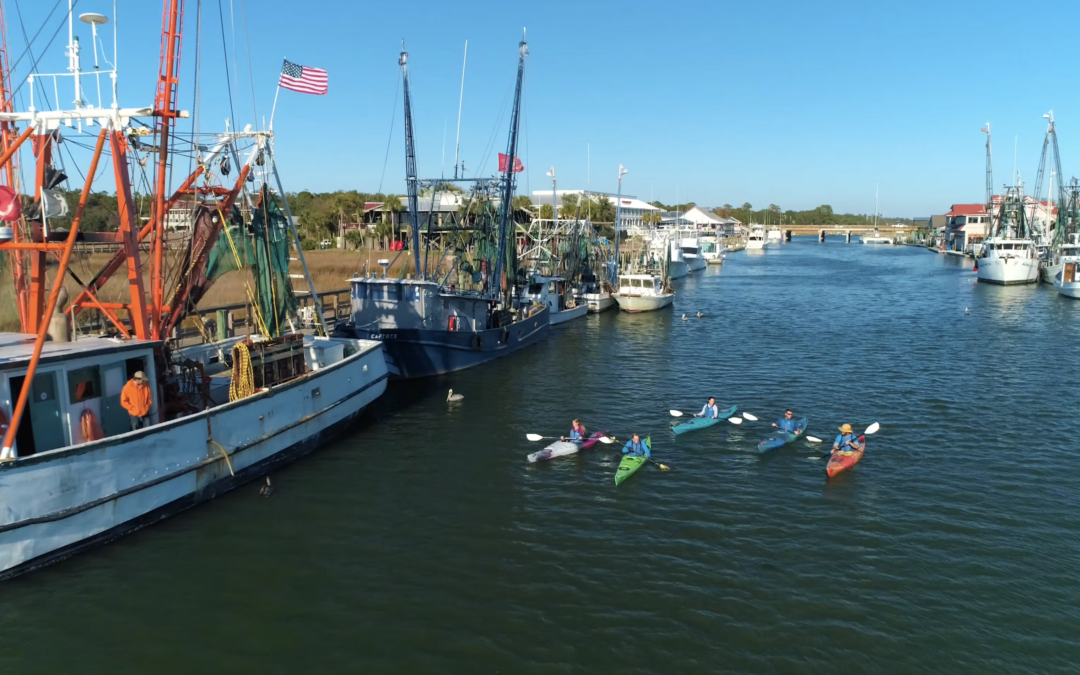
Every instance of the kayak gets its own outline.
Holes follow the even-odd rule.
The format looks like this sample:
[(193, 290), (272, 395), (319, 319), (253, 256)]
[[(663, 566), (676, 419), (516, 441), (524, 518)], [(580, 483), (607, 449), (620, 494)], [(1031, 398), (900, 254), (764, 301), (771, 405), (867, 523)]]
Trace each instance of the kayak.
[(826, 467), (828, 476), (831, 477), (857, 464), (865, 452), (866, 444), (865, 437), (861, 436), (857, 439), (860, 445), (860, 449), (856, 451), (852, 450), (845, 450), (833, 452)]
[(715, 425), (720, 421), (731, 417), (735, 412), (738, 406), (731, 406), (728, 410), (719, 410), (719, 417), (715, 418), (694, 417), (684, 421), (672, 421), (672, 429), (675, 434), (681, 434), (690, 431), (709, 427)]
[[(626, 455), (621, 460), (615, 476), (615, 484), (618, 485), (632, 475), (647, 462), (647, 458), (642, 456), (636, 456)], [(651, 452), (651, 437), (645, 437), (644, 442)]]
[(586, 450), (592, 447), (598, 443), (600, 437), (607, 435), (607, 432), (593, 432), (586, 441), (557, 441), (547, 446), (541, 450), (530, 454), (526, 457), (530, 463), (548, 460), (563, 456), (575, 454), (582, 450)]
[(805, 430), (808, 424), (807, 418), (803, 418), (797, 421), (797, 428), (800, 434), (777, 430), (773, 435), (759, 443), (758, 450), (761, 454), (783, 446), (797, 439)]

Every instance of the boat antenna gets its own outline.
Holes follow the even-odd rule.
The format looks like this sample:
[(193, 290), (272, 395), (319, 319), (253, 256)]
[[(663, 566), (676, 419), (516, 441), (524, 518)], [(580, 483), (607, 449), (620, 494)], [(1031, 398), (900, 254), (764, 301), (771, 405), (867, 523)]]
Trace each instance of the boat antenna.
[(463, 60), (463, 66), (459, 99), (459, 106), (455, 147), (454, 176), (455, 180), (458, 179), (458, 167), (460, 144), (460, 130), (464, 83), (465, 79), (465, 70), (467, 58), (467, 46), (468, 42), (466, 38)]

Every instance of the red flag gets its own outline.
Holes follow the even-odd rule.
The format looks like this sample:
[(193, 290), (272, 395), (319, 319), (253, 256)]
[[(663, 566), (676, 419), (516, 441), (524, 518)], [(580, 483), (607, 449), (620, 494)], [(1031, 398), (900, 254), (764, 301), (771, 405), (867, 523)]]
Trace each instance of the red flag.
[(14, 222), (19, 220), (21, 216), (20, 198), (14, 190), (6, 186), (0, 186), (0, 220), (10, 222)]
[[(499, 153), (499, 173), (510, 172), (509, 163), (509, 156), (503, 153)], [(524, 168), (520, 158), (515, 156), (512, 170), (514, 173), (523, 172)]]

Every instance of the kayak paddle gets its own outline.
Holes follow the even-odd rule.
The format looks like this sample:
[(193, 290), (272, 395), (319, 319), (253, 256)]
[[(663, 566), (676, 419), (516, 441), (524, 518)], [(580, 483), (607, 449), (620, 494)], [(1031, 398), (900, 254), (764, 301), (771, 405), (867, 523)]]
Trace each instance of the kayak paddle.
[(812, 436), (804, 436), (805, 440), (810, 443), (822, 443), (823, 441), (822, 439)]
[(671, 469), (671, 467), (653, 460), (651, 457), (647, 457), (646, 459), (655, 464), (663, 471), (667, 471)]
[(751, 414), (744, 412), (743, 411), (742, 416), (743, 418), (750, 421), (758, 421), (757, 417)]
[(542, 436), (538, 434), (530, 433), (526, 435), (527, 440), (534, 442), (546, 439), (552, 439), (557, 440), (562, 437), (552, 437)]
[(743, 419), (739, 417), (731, 417), (727, 418), (729, 422), (735, 425), (740, 425), (743, 423)]
[(681, 417), (686, 415), (687, 414), (677, 410), (669, 410), (669, 414), (674, 417)]

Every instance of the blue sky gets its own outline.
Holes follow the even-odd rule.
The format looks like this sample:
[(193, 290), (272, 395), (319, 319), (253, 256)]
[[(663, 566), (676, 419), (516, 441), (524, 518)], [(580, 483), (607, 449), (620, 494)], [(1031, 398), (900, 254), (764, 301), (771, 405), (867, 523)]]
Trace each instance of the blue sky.
[[(1029, 19), (1008, 39), (1001, 18), (1015, 14), (1015, 3), (996, 2), (606, 2), (386, 2), (221, 0), (238, 126), (255, 121), (251, 79), (258, 116), (269, 116), (282, 57), (330, 71), (330, 94), (318, 97), (282, 91), (275, 121), (277, 157), (288, 190), (319, 190), (404, 191), (404, 145), (397, 59), (402, 37), (408, 49), (420, 174), (437, 177), (443, 166), (451, 173), (464, 40), (469, 40), (461, 145), (469, 175), (495, 172), (495, 152), (504, 149), (521, 27), (529, 28), (521, 157), (526, 166), (518, 193), (551, 187), (544, 173), (554, 164), (561, 186), (615, 192), (618, 164), (628, 167), (623, 191), (643, 198), (711, 205), (750, 203), (804, 209), (828, 202), (838, 212), (873, 212), (876, 185), (885, 215), (918, 216), (944, 212), (953, 202), (978, 202), (984, 199), (984, 123), (990, 120), (994, 132), (996, 189), (1010, 179), (1016, 138), (1017, 168), (1033, 188), (1045, 126), (1042, 114), (1053, 108), (1059, 128), (1064, 171), (1071, 178), (1070, 160), (1080, 149), (1080, 95), (1064, 68), (1077, 60), (1078, 46), (1063, 29), (1080, 23), (1080, 5), (1058, 4), (1044, 27)], [(160, 4), (152, 0), (118, 0), (122, 106), (151, 105), (160, 38)], [(202, 6), (202, 127), (205, 131), (229, 117), (219, 2)], [(197, 2), (188, 0), (181, 107), (192, 108)], [(29, 36), (39, 29), (55, 0), (18, 0)], [(4, 0), (9, 55), (18, 60), (25, 46), (13, 0)], [(64, 67), (64, 27), (43, 59), (41, 69), (52, 73)], [(110, 0), (79, 0), (75, 13), (94, 11), (115, 17)], [(36, 54), (60, 24), (60, 7), (34, 44)], [(385, 173), (383, 169), (392, 115), (396, 118)], [(494, 132), (495, 151), (478, 166)], [(77, 24), (87, 46), (89, 27)], [(25, 77), (28, 58), (15, 72)]]

